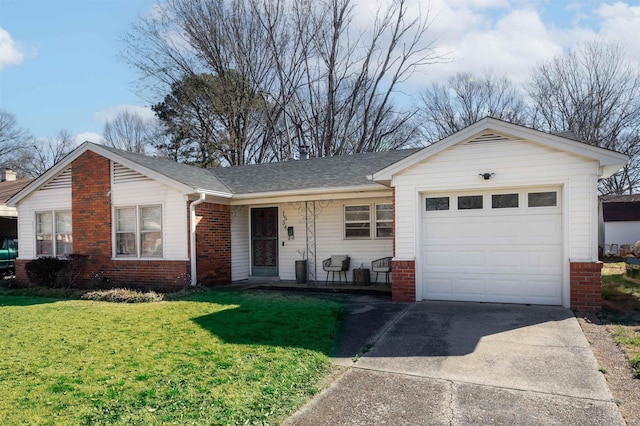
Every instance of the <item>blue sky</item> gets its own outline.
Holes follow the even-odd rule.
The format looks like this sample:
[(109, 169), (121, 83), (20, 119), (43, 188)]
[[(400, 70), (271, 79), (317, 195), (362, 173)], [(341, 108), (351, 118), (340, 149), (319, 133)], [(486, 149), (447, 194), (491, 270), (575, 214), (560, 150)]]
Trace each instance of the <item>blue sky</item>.
[[(148, 105), (135, 94), (132, 86), (138, 75), (117, 57), (123, 46), (119, 37), (142, 15), (148, 14), (155, 0), (0, 0), (0, 107), (14, 114), (20, 125), (37, 137), (45, 137), (65, 128), (80, 140), (88, 139), (98, 141), (105, 121), (123, 109), (132, 109), (149, 113)], [(442, 81), (457, 71), (480, 72), (490, 67), (505, 74), (518, 82), (524, 82), (532, 66), (575, 44), (598, 36), (612, 40), (618, 40), (627, 46), (629, 60), (640, 65), (640, 1), (472, 0), (431, 0), (432, 34), (438, 37), (437, 46), (444, 51), (449, 52), (454, 60), (446, 64), (433, 65), (414, 76), (407, 87), (408, 92), (418, 91), (432, 81)], [(354, 0), (362, 10), (372, 10), (375, 0)], [(410, 0), (411, 11), (428, 3), (424, 0)]]

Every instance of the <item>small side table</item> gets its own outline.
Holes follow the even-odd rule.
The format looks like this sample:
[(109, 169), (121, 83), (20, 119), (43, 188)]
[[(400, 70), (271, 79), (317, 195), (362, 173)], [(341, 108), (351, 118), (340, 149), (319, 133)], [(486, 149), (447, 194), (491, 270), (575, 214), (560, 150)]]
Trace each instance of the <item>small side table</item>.
[(366, 286), (371, 285), (370, 278), (370, 270), (367, 268), (358, 268), (353, 270), (353, 279), (354, 285)]

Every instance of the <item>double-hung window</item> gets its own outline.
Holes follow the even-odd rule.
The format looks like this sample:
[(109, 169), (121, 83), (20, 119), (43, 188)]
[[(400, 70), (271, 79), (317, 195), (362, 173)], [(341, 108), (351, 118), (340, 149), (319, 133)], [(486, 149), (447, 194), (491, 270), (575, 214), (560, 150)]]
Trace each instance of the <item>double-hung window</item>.
[(393, 215), (392, 204), (376, 204), (376, 238), (388, 238), (392, 237), (393, 229), (392, 225), (393, 223)]
[(72, 216), (70, 211), (46, 211), (42, 212), (36, 212), (36, 256), (59, 256), (72, 253), (73, 249), (72, 222)]
[[(347, 239), (363, 239), (378, 238), (388, 238), (392, 237), (392, 231), (393, 215), (392, 204), (387, 203), (383, 204), (347, 205), (344, 206), (344, 237)], [(372, 228), (374, 232), (372, 235)]]
[(345, 206), (345, 238), (370, 238), (371, 222), (370, 205), (356, 205), (352, 206)]
[(162, 230), (162, 209), (160, 205), (155, 206), (140, 206), (115, 208), (115, 253), (116, 257), (133, 257), (137, 258), (142, 257), (163, 257)]

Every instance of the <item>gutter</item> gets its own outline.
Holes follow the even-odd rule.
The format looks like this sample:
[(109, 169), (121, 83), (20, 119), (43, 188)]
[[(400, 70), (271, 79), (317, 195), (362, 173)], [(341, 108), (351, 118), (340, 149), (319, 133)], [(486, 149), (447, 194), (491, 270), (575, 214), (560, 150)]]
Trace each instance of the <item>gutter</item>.
[(200, 198), (197, 200), (192, 202), (189, 207), (190, 213), (190, 238), (191, 278), (191, 286), (196, 286), (197, 282), (197, 276), (196, 253), (196, 215), (195, 210), (196, 206), (204, 202), (206, 197), (206, 193), (199, 192)]

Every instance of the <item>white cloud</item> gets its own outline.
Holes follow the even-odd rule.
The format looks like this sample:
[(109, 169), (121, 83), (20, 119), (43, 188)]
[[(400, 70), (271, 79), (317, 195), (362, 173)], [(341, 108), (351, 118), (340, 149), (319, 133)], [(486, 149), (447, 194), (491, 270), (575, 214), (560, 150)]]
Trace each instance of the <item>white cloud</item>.
[(145, 119), (153, 119), (155, 116), (154, 112), (148, 107), (144, 107), (127, 104), (120, 104), (101, 111), (97, 112), (93, 115), (93, 119), (104, 124), (108, 120), (112, 120), (120, 113), (124, 111), (128, 111), (139, 115)]
[(78, 145), (86, 141), (102, 144), (104, 140), (100, 134), (93, 132), (84, 132), (74, 136), (77, 145)]
[(600, 28), (598, 33), (605, 39), (618, 41), (625, 46), (630, 60), (636, 62), (640, 67), (640, 45), (637, 43), (640, 38), (640, 6), (631, 6), (623, 1), (610, 4), (603, 4), (593, 12), (599, 19)]
[(0, 71), (8, 66), (20, 64), (26, 57), (27, 53), (21, 44), (13, 39), (9, 32), (0, 27)]

